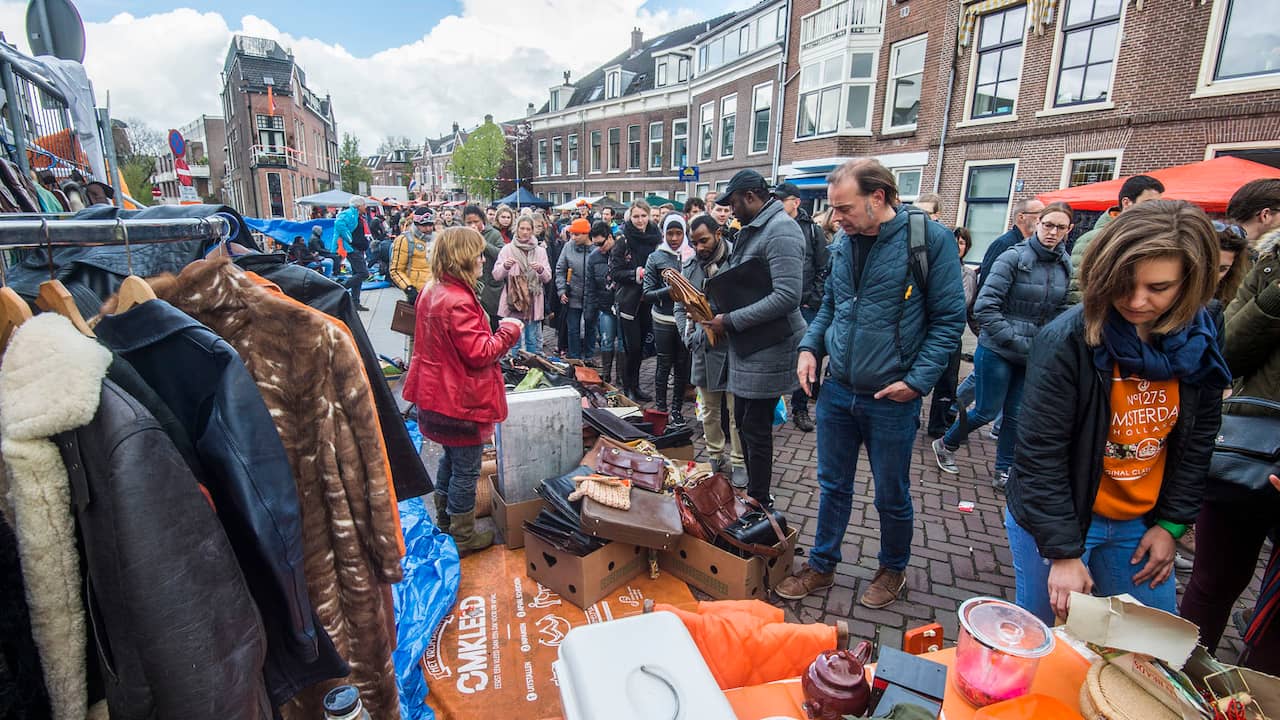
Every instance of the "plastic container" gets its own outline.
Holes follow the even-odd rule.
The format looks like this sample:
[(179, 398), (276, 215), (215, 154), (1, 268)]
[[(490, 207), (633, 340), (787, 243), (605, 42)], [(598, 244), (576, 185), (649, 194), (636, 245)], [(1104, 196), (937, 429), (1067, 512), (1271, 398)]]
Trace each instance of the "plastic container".
[(1029, 691), (1041, 658), (1050, 653), (1054, 646), (1054, 636), (1044, 623), (1028, 612), (1004, 600), (988, 597), (977, 597), (964, 602), (959, 609), (960, 632), (953, 675), (956, 689), (973, 706), (980, 707), (1022, 696)]
[(325, 695), (323, 702), (325, 720), (370, 720), (370, 716), (363, 708), (359, 692), (356, 688), (350, 685), (342, 685), (334, 688)]

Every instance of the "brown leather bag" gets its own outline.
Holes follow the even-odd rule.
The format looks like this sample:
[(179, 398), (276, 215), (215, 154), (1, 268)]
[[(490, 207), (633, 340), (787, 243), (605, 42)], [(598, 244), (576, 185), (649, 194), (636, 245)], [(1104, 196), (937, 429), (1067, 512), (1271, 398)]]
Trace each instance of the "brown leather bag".
[(665, 460), (660, 455), (648, 455), (602, 435), (584, 457), (582, 463), (600, 474), (631, 479), (633, 487), (653, 492), (662, 492), (666, 474)]
[(725, 475), (718, 473), (700, 473), (690, 477), (684, 486), (675, 487), (684, 533), (710, 543), (720, 540), (751, 555), (758, 555), (771, 558), (780, 556), (781, 548), (762, 544), (741, 542), (733, 532), (726, 532), (748, 513), (760, 512), (770, 526), (779, 544), (785, 544), (786, 535), (772, 513), (753, 498), (735, 490)]
[(659, 550), (669, 550), (676, 544), (683, 532), (677, 503), (671, 495), (646, 492), (631, 492), (631, 507), (627, 510), (616, 509), (597, 502), (589, 496), (584, 498), (581, 513), (581, 526), (584, 531), (597, 537)]
[(401, 300), (396, 302), (390, 326), (391, 331), (413, 336), (416, 328), (415, 306), (407, 301)]

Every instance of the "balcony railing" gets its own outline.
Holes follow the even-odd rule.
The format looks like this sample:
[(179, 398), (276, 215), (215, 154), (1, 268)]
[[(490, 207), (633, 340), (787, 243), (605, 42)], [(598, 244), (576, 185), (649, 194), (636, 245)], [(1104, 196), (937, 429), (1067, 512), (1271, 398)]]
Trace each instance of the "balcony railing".
[(801, 17), (800, 42), (802, 48), (852, 33), (880, 33), (882, 28), (883, 0), (844, 0)]
[(289, 168), (294, 167), (301, 162), (302, 152), (286, 145), (254, 145), (249, 148), (253, 166), (258, 167), (284, 167)]

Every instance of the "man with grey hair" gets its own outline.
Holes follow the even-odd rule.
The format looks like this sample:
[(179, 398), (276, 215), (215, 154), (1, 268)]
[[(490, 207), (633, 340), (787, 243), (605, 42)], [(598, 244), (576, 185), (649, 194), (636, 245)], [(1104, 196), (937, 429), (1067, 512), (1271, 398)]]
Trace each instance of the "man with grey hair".
[(1033, 197), (1019, 201), (1014, 207), (1012, 227), (993, 241), (986, 251), (979, 269), (978, 284), (979, 290), (996, 259), (1006, 250), (1018, 243), (1022, 242), (1034, 234), (1039, 215), (1045, 204)]
[(362, 284), (369, 276), (366, 254), (370, 246), (370, 230), (364, 211), (366, 201), (361, 195), (351, 198), (346, 209), (339, 213), (335, 221), (335, 233), (339, 236), (340, 252), (344, 246), (347, 254), (346, 258), (350, 266), (351, 274), (345, 285), (352, 298), (354, 304), (359, 311), (369, 311), (360, 303)]
[[(830, 268), (819, 311), (800, 344), (797, 373), (802, 390), (816, 395), (819, 503), (814, 545), (804, 568), (774, 587), (783, 599), (798, 599), (831, 586), (850, 518), (859, 448), (865, 444), (874, 482), (874, 501), (881, 527), (877, 572), (859, 599), (866, 608), (882, 608), (896, 601), (904, 588), (912, 541), (914, 512), (909, 491), (913, 448), (920, 421), (922, 396), (928, 394), (948, 365), (964, 328), (966, 306), (957, 247), (952, 232), (912, 208), (901, 207), (893, 174), (875, 159), (863, 159), (846, 162), (827, 177), (832, 219), (842, 228), (831, 248)], [(823, 356), (830, 358), (828, 373), (818, 392), (818, 371)]]

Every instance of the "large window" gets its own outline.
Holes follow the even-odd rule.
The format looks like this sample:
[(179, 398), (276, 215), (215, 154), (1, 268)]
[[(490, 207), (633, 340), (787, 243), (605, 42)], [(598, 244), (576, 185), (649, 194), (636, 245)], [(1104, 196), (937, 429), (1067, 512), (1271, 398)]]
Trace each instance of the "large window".
[(641, 127), (638, 125), (628, 125), (628, 159), (627, 168), (631, 170), (635, 170), (640, 168), (641, 158)]
[(662, 156), (663, 122), (654, 122), (649, 125), (648, 139), (649, 145), (649, 168), (654, 170), (662, 168)]
[(720, 132), (720, 149), (719, 154), (721, 158), (733, 157), (736, 134), (736, 118), (737, 98), (735, 94), (721, 99)]
[(658, 62), (656, 66), (655, 81), (656, 86), (661, 87), (666, 85), (668, 81), (668, 63), (665, 59)]
[(1064, 166), (1061, 187), (1073, 187), (1112, 180), (1118, 176), (1121, 152), (1117, 151), (1103, 155), (1091, 154), (1068, 155), (1064, 160)]
[(269, 200), (271, 217), (284, 217), (285, 213), (281, 179), (280, 173), (270, 172), (267, 175)]
[(886, 106), (886, 131), (910, 130), (915, 128), (920, 106), (921, 90), (927, 37), (922, 36), (896, 44), (891, 48)]
[(621, 129), (616, 127), (608, 129), (608, 170), (611, 172), (618, 171), (621, 166)]
[(685, 82), (688, 78), (689, 73), (690, 61), (688, 58), (680, 58), (677, 64), (678, 72), (677, 76), (678, 82)]
[(1280, 28), (1276, 21), (1276, 9), (1273, 0), (1217, 0), (1226, 6), (1213, 74), (1213, 80), (1229, 80), (1255, 76), (1280, 74)]
[(797, 138), (809, 137), (837, 132), (840, 113), (841, 84), (843, 73), (843, 55), (803, 66), (800, 75), (800, 94), (798, 111)]
[(264, 115), (257, 115), (258, 143), (263, 147), (259, 152), (274, 154), (285, 154), (285, 147), (284, 118), (280, 116)]
[(578, 134), (570, 134), (568, 137), (568, 170), (570, 175), (575, 175), (579, 172), (578, 141)]
[(966, 170), (964, 197), (965, 208), (962, 225), (970, 230), (973, 240), (970, 256), (981, 258), (990, 242), (1006, 231), (1009, 212), (1009, 207), (1016, 165), (1011, 162), (1001, 162), (994, 164), (970, 165)]
[(607, 74), (606, 87), (606, 97), (609, 99), (619, 97), (621, 88), (621, 75), (620, 71), (612, 71)]
[(700, 108), (700, 138), (699, 161), (709, 161), (713, 158), (714, 138), (714, 114), (715, 110), (714, 103), (704, 103)]
[(751, 153), (765, 152), (768, 148), (772, 94), (772, 83), (766, 83), (753, 88), (752, 99), (751, 146)]
[(547, 153), (547, 143), (545, 139), (540, 139), (537, 144), (537, 152), (538, 176), (544, 176), (548, 174)]
[(602, 149), (601, 145), (602, 137), (602, 133), (598, 129), (590, 132), (590, 172), (597, 173), (601, 171), (602, 167)]
[(1055, 106), (1061, 106), (1108, 101), (1119, 34), (1122, 0), (1068, 0), (1062, 23), (1062, 52), (1058, 74)]
[(847, 131), (870, 131), (870, 118), (874, 85), (875, 54), (870, 52), (853, 52), (851, 56), (849, 82), (846, 93), (846, 108), (843, 129)]
[(1020, 5), (983, 16), (980, 21), (981, 25), (976, 53), (977, 73), (972, 104), (971, 118), (975, 119), (1011, 115), (1014, 111), (1018, 91), (1023, 52), (1022, 46), (1026, 22), (1026, 6)]
[(677, 169), (680, 167), (688, 164), (687, 144), (688, 142), (688, 121), (684, 119), (672, 121), (672, 169)]
[(555, 176), (563, 174), (563, 149), (562, 138), (556, 136), (552, 141), (551, 151), (552, 159), (552, 172)]

